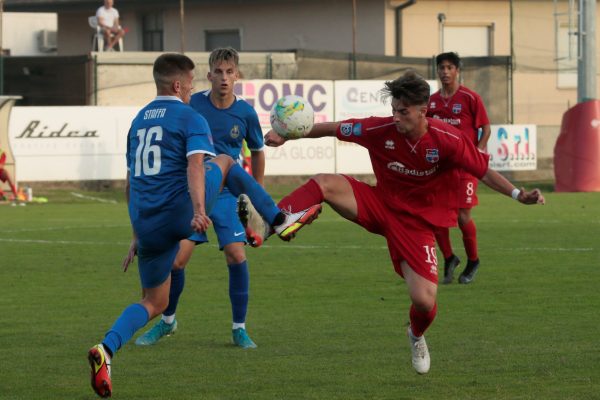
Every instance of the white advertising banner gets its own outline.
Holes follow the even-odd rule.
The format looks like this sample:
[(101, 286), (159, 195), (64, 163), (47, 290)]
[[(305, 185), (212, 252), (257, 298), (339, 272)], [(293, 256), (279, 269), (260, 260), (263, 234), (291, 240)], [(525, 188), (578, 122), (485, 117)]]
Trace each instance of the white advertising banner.
[[(254, 107), (257, 112), (264, 134), (270, 129), (270, 111), (274, 103), (280, 98), (286, 95), (293, 94), (304, 98), (312, 105), (315, 115), (315, 122), (323, 122), (332, 121), (334, 108), (333, 103), (333, 81), (303, 80), (248, 80), (236, 85), (236, 94), (240, 95)], [(321, 138), (290, 141), (277, 148), (265, 147), (266, 166), (265, 175), (310, 175), (318, 173), (335, 173), (335, 138)]]
[[(382, 96), (381, 90), (384, 88), (385, 80), (349, 80), (347, 81), (335, 81), (335, 120), (337, 121), (354, 118), (364, 118), (372, 116), (391, 116), (391, 105), (389, 100)], [(367, 149), (353, 143), (336, 141), (336, 171), (351, 174), (372, 174), (373, 171)], [(433, 80), (429, 81), (432, 93), (438, 90), (437, 81)]]
[(125, 155), (128, 129), (133, 118), (139, 109), (135, 107), (82, 107), (16, 107), (12, 109), (9, 125), (9, 138), (12, 150), (17, 161), (16, 181), (110, 180), (126, 178)]
[[(16, 181), (111, 180), (124, 179), (126, 175), (125, 154), (127, 133), (131, 122), (140, 107), (13, 107), (9, 124), (9, 141), (17, 164)], [(264, 132), (270, 129), (269, 116), (271, 107), (277, 99), (287, 94), (296, 94), (308, 99), (315, 111), (315, 122), (322, 122), (374, 115), (390, 115), (390, 105), (382, 102), (379, 93), (384, 81), (336, 81), (334, 97), (334, 81), (315, 81), (257, 80), (241, 82), (236, 88), (236, 93), (243, 95), (256, 109)], [(267, 175), (309, 175), (321, 173), (371, 174), (372, 170), (367, 151), (356, 145), (338, 141), (334, 138), (290, 141), (278, 148), (265, 147)], [(491, 168), (501, 171), (533, 170), (537, 169), (536, 125), (493, 125), (488, 147)]]
[(537, 170), (537, 136), (536, 125), (491, 125), (491, 137), (488, 142), (487, 149), (490, 156), (490, 168), (499, 171), (512, 171)]

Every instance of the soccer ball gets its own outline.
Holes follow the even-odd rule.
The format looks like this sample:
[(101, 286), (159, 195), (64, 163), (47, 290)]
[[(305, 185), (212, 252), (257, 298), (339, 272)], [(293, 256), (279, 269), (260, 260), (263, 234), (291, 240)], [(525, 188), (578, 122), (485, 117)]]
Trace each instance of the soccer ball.
[(304, 137), (312, 128), (314, 123), (314, 112), (311, 106), (306, 100), (299, 96), (293, 95), (288, 95), (281, 98), (274, 104), (270, 114), (270, 120), (273, 130), (282, 137), (292, 139)]

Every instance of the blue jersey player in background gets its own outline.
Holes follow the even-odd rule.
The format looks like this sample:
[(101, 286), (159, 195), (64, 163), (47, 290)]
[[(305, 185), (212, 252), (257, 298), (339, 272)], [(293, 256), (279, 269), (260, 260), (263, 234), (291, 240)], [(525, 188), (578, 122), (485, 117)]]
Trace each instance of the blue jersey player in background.
[(193, 88), (194, 62), (186, 56), (179, 54), (163, 54), (154, 62), (153, 73), (157, 89), (157, 97), (139, 112), (133, 121), (127, 138), (127, 188), (126, 193), (134, 238), (124, 265), (129, 265), (137, 252), (139, 272), (143, 295), (142, 300), (125, 308), (100, 343), (88, 350), (88, 359), (91, 369), (91, 386), (100, 397), (110, 397), (112, 393), (111, 370), (111, 359), (122, 346), (150, 320), (164, 311), (169, 301), (171, 270), (181, 241), (195, 232), (204, 233), (211, 223), (209, 215), (223, 186), (227, 186), (236, 197), (245, 192), (260, 213), (283, 240), (290, 240), (298, 230), (318, 216), (320, 209), (314, 207), (295, 213), (279, 210), (271, 198), (258, 183), (226, 154), (210, 158), (214, 153), (211, 134), (206, 120), (188, 105)]
[[(211, 84), (211, 89), (194, 94), (191, 98), (190, 105), (206, 119), (211, 130), (217, 154), (225, 154), (235, 159), (239, 156), (244, 138), (251, 152), (252, 174), (256, 181), (263, 184), (265, 162), (263, 136), (256, 111), (245, 101), (234, 94), (234, 85), (239, 77), (239, 55), (233, 48), (220, 48), (214, 50), (209, 57), (209, 71), (207, 77)], [(245, 249), (246, 240), (254, 245), (254, 238), (246, 238), (245, 230), (238, 217), (236, 209), (237, 198), (225, 187), (218, 197), (217, 202), (210, 215), (218, 240), (220, 248), (224, 253), (229, 273), (229, 293), (232, 310), (232, 339), (234, 344), (242, 348), (256, 348), (255, 344), (247, 334), (245, 325), (249, 295), (249, 273)], [(175, 314), (179, 298), (184, 288), (185, 276), (185, 268), (191, 257), (195, 245), (206, 241), (206, 235), (202, 233), (193, 235), (180, 243), (180, 249), (175, 260), (171, 274), (171, 287), (168, 307), (163, 313), (160, 321), (135, 341), (136, 345), (153, 345), (163, 336), (173, 334), (177, 328)]]

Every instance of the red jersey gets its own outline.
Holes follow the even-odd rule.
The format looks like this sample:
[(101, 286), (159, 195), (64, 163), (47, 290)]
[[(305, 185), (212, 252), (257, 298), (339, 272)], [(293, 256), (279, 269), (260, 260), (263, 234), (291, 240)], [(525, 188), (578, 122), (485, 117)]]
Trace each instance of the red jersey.
[(441, 90), (431, 95), (428, 106), (427, 116), (441, 120), (457, 128), (465, 133), (472, 141), (476, 146), (479, 140), (478, 135), (478, 130), (481, 126), (489, 124), (489, 120), (481, 97), (475, 92), (461, 85), (460, 85), (456, 93), (448, 99), (441, 97)]
[(481, 179), (487, 170), (489, 156), (481, 152), (456, 129), (438, 120), (427, 118), (428, 124), (427, 132), (418, 140), (412, 143), (397, 131), (392, 116), (388, 117), (373, 117), (362, 119), (352, 119), (344, 121), (338, 127), (337, 136), (340, 140), (359, 144), (368, 150), (375, 175), (377, 179), (376, 189), (379, 190), (385, 201), (391, 209), (412, 214), (423, 219), (432, 225), (446, 227), (455, 226), (457, 222), (459, 172), (461, 168)]

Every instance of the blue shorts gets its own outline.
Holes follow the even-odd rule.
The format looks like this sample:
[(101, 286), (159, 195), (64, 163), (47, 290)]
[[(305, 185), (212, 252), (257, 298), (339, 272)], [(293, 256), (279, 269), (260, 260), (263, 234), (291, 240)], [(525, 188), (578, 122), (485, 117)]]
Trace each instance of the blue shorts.
[[(193, 215), (193, 207), (187, 191), (180, 201), (172, 208), (151, 219), (154, 224), (147, 224), (142, 221), (134, 224), (134, 229), (138, 235), (138, 267), (142, 288), (153, 288), (162, 284), (169, 276), (177, 253), (179, 249), (179, 242), (183, 239), (188, 238), (193, 232), (190, 225)], [(215, 205), (219, 192), (222, 179), (221, 170), (214, 163), (208, 162), (204, 164), (206, 169), (205, 180), (205, 206), (208, 214)]]
[[(237, 199), (234, 195), (230, 193), (228, 189), (224, 188), (218, 196), (217, 202), (209, 215), (211, 219), (219, 244), (220, 251), (227, 245), (236, 242), (246, 243), (245, 229), (239, 219), (237, 212)], [(205, 233), (200, 234), (195, 233), (187, 239), (200, 243), (209, 241)]]

